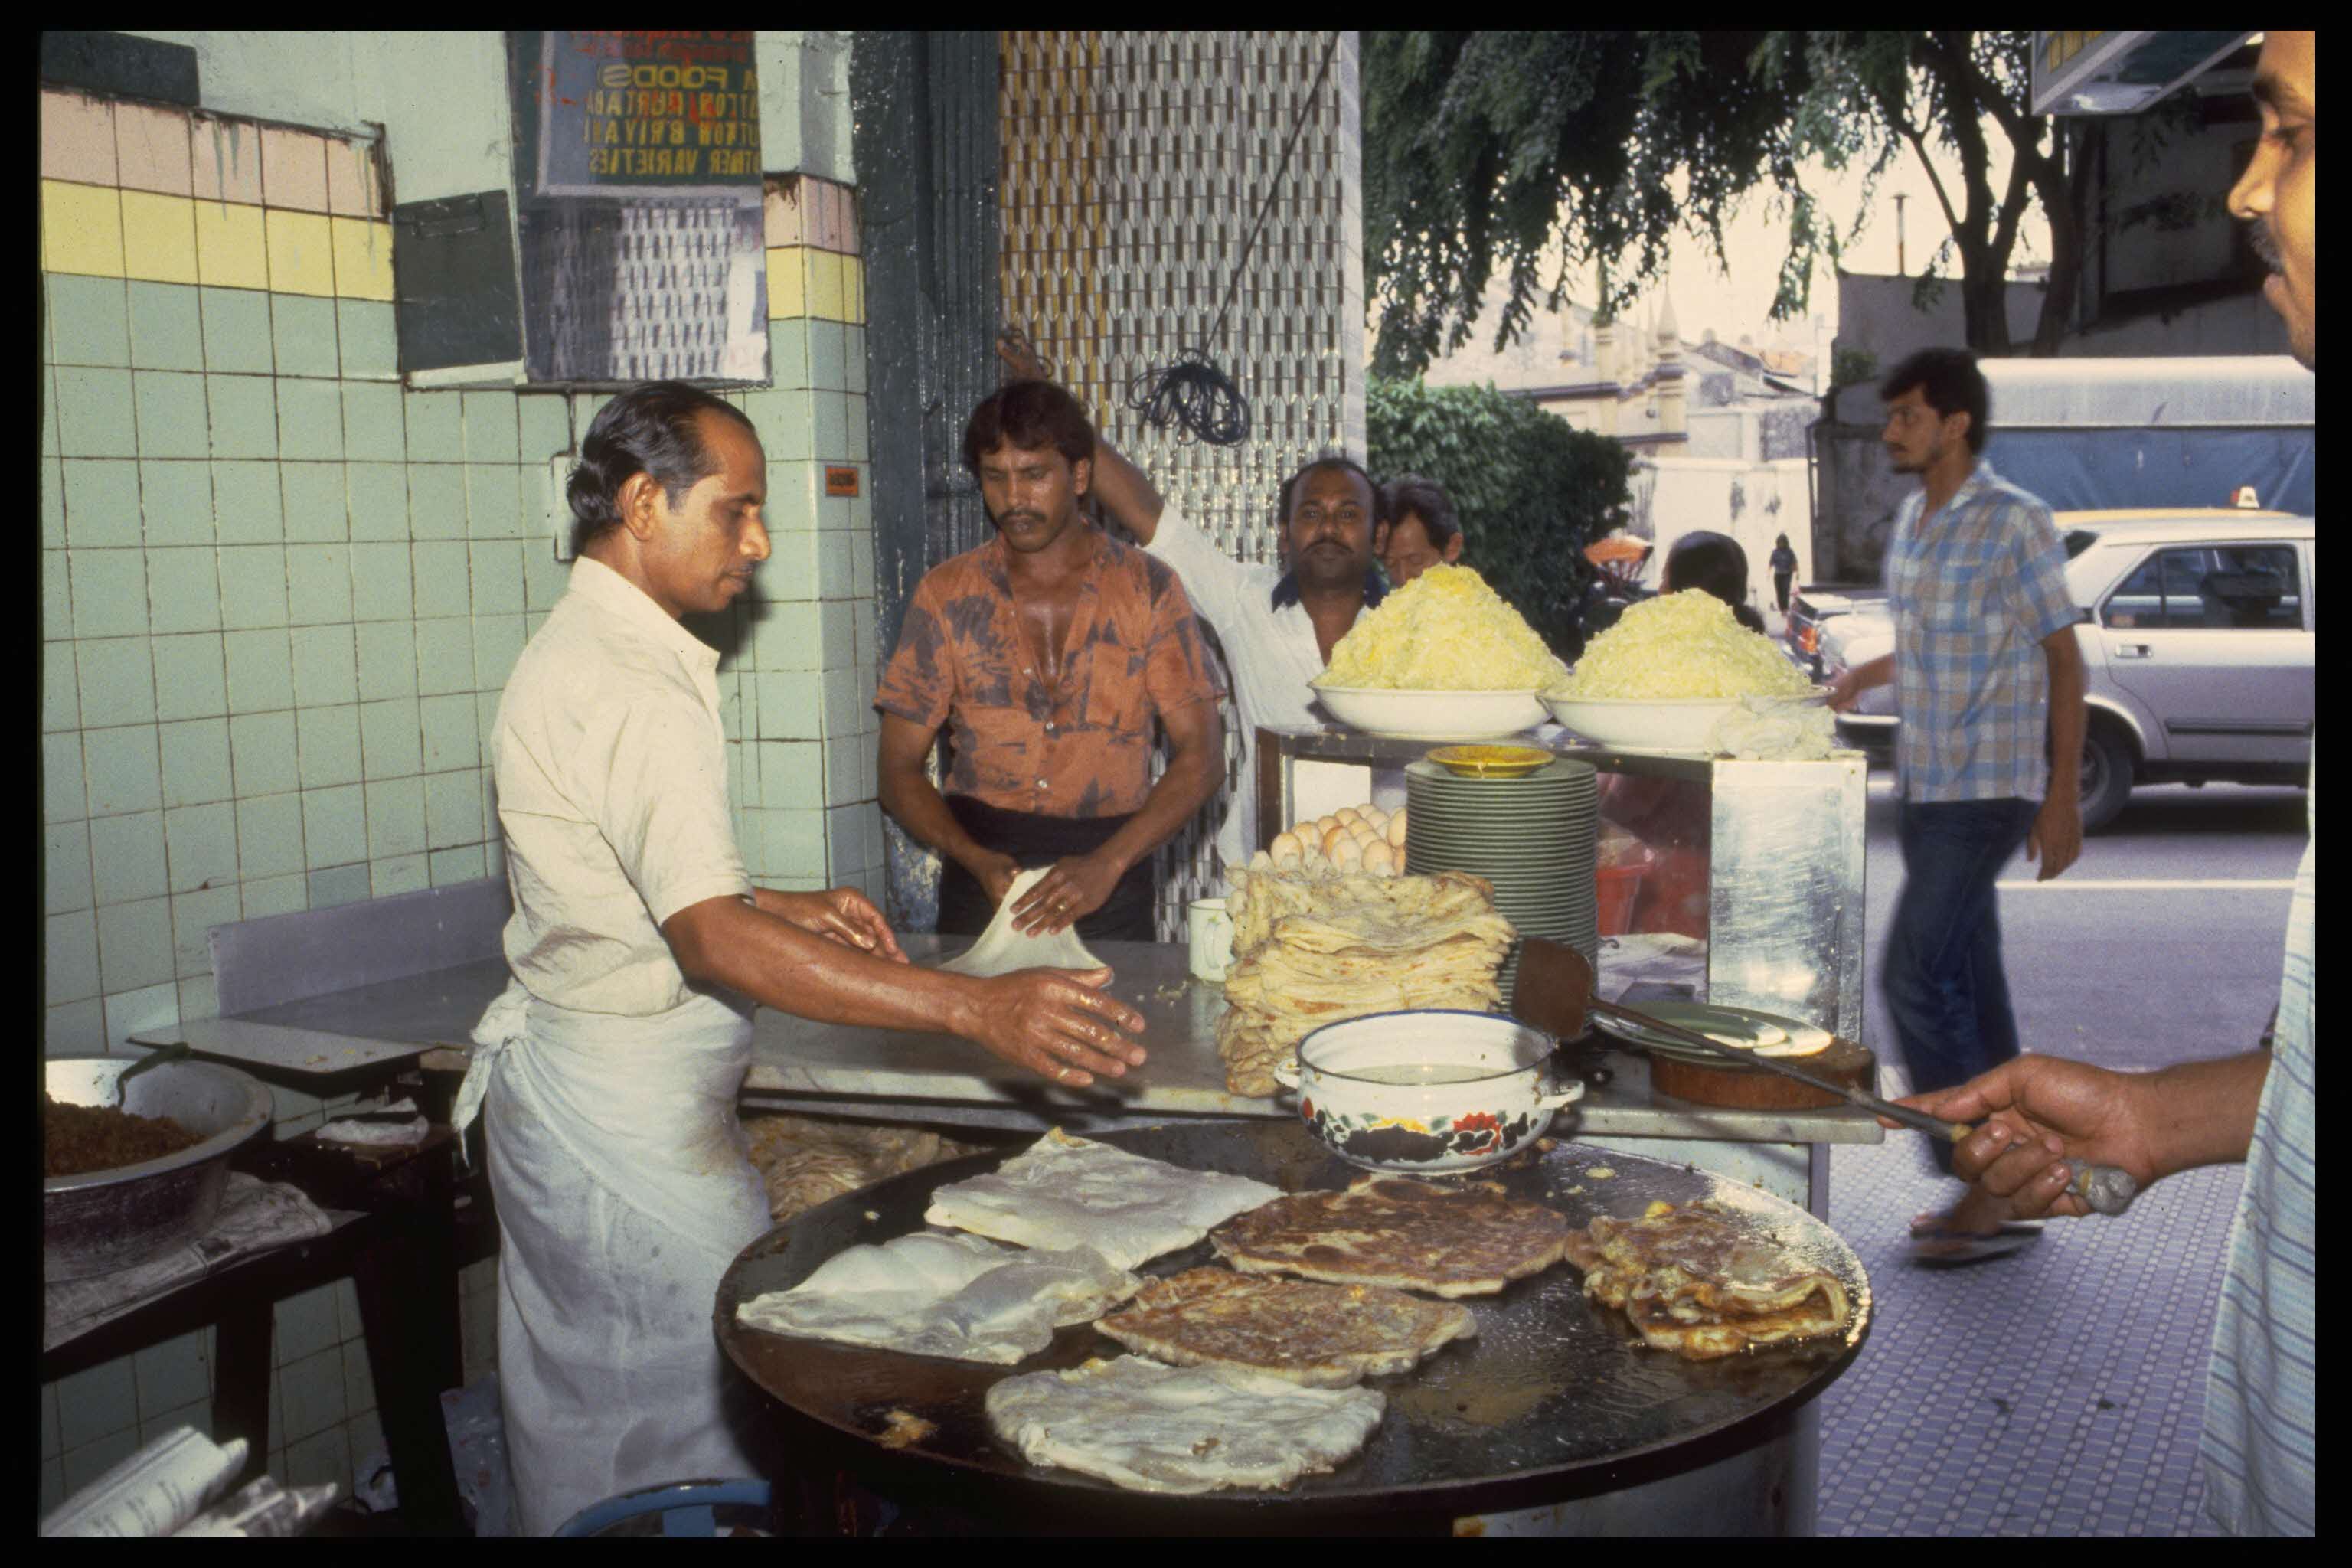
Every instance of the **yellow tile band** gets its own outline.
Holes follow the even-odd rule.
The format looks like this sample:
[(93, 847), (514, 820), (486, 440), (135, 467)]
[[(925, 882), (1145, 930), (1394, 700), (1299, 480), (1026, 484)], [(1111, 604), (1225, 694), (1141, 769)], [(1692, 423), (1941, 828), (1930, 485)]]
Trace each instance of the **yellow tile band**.
[(194, 225), (194, 205), (188, 197), (127, 189), (120, 193), (124, 245), (125, 274), (133, 279), (194, 285), (199, 281), (198, 256)]
[(331, 218), (334, 291), (343, 297), (389, 302), (395, 299), (393, 267), (393, 226), (388, 223), (341, 216)]
[(807, 314), (812, 318), (836, 321), (847, 319), (841, 255), (834, 252), (803, 247), (803, 258), (805, 267)]
[(265, 213), (269, 288), (276, 292), (331, 298), (336, 290), (328, 219), (324, 215), (270, 208)]
[(806, 316), (806, 294), (802, 259), (806, 247), (800, 246), (769, 247), (767, 251), (770, 320), (796, 319)]
[(111, 188), (44, 179), (40, 184), (43, 256), (45, 268), (49, 271), (119, 278), (124, 275), (123, 240), (118, 192)]
[(194, 203), (199, 279), (206, 286), (267, 289), (269, 286), (268, 255), (261, 207), (199, 200)]

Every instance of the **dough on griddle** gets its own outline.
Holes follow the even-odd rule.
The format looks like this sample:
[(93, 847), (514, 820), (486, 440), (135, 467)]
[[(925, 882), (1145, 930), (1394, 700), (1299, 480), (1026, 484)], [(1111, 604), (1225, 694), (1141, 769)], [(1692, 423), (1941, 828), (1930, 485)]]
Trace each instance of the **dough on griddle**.
[(1476, 1321), (1467, 1308), (1375, 1286), (1332, 1286), (1298, 1279), (1239, 1274), (1226, 1268), (1202, 1267), (1148, 1283), (1123, 1308), (1095, 1321), (1096, 1330), (1135, 1351), (1173, 1365), (1233, 1367), (1274, 1375), (1307, 1387), (1350, 1387), (1366, 1376), (1405, 1372), (1451, 1340), (1475, 1336)]
[(1356, 1452), (1381, 1420), (1386, 1400), (1374, 1389), (1309, 1389), (1269, 1375), (1231, 1368), (1169, 1368), (1133, 1355), (1111, 1361), (1092, 1360), (1076, 1369), (1006, 1377), (988, 1391), (984, 1405), (992, 1431), (1034, 1465), (1062, 1467), (1138, 1490), (1191, 1495), (1225, 1488), (1284, 1488), (1302, 1475), (1329, 1471)]
[(1570, 1238), (1568, 1258), (1585, 1273), (1584, 1293), (1598, 1303), (1624, 1311), (1645, 1343), (1691, 1360), (1712, 1360), (1755, 1346), (1842, 1333), (1852, 1321), (1851, 1302), (1841, 1280), (1719, 1204), (1707, 1200), (1677, 1206), (1660, 1201), (1633, 1221), (1601, 1216)]
[(1091, 1247), (1118, 1267), (1132, 1268), (1156, 1256), (1194, 1244), (1218, 1222), (1280, 1196), (1278, 1188), (1249, 1178), (1189, 1170), (1054, 1130), (994, 1172), (938, 1188), (925, 1216), (928, 1222), (1034, 1247)]
[(1108, 967), (1087, 949), (1072, 926), (1052, 934), (1027, 934), (1014, 929), (1013, 910), (1018, 900), (1050, 871), (1050, 866), (1022, 871), (1014, 879), (988, 927), (971, 949), (935, 966), (940, 970), (978, 977), (989, 977), (1035, 967), (1087, 970)]
[(1210, 1236), (1216, 1251), (1236, 1270), (1255, 1274), (1280, 1272), (1339, 1285), (1361, 1284), (1424, 1291), (1447, 1298), (1499, 1292), (1510, 1281), (1540, 1272), (1562, 1258), (1570, 1237), (1566, 1219), (1539, 1203), (1512, 1199), (1493, 1184), (1444, 1186), (1403, 1177), (1373, 1175), (1360, 1178), (1345, 1191), (1286, 1194), (1220, 1226)]

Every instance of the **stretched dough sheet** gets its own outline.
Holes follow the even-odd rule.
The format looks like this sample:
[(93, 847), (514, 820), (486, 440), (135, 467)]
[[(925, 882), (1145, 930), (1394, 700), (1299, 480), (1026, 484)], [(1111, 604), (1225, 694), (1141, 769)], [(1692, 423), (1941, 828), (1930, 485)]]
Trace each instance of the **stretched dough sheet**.
[(939, 970), (979, 977), (991, 977), (1023, 969), (1041, 967), (1086, 971), (1106, 967), (1083, 943), (1073, 927), (1047, 935), (1024, 933), (1014, 929), (1013, 910), (1022, 897), (1048, 873), (1050, 867), (1022, 871), (1013, 881), (993, 919), (972, 948), (936, 965)]

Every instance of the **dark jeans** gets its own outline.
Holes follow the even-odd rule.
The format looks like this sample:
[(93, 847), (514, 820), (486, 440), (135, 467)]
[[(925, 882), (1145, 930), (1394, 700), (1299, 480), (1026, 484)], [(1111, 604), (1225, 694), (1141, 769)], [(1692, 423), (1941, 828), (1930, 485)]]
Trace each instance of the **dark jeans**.
[[(969, 796), (949, 795), (945, 802), (961, 826), (982, 845), (1013, 857), (1024, 870), (1097, 849), (1131, 818), (1126, 815), (1087, 819), (1055, 817), (993, 808)], [(1073, 923), (1080, 940), (1155, 941), (1153, 857), (1146, 857), (1128, 869), (1101, 908)], [(943, 858), (937, 930), (941, 934), (979, 935), (995, 916), (996, 906), (981, 883), (958, 863)]]
[(1792, 581), (1792, 573), (1774, 573), (1772, 576), (1779, 610), (1784, 616), (1788, 609)]
[[(2019, 1055), (2019, 1042), (2002, 963), (1993, 882), (2022, 844), (2039, 805), (2014, 797), (1987, 801), (1924, 804), (1898, 801), (1898, 836), (1906, 874), (1890, 928), (1882, 971), (1885, 999), (1915, 1094), (1956, 1086)], [(1940, 1140), (1928, 1140), (1937, 1167), (1949, 1173), (1952, 1147)]]

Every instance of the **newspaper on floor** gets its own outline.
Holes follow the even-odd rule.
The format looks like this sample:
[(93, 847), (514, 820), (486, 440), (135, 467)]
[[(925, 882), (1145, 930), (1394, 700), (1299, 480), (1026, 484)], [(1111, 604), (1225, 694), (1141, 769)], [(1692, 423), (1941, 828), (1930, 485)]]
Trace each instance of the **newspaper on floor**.
[(341, 1488), (329, 1484), (288, 1489), (265, 1475), (173, 1532), (176, 1538), (244, 1537), (285, 1537), (298, 1534), (334, 1502)]
[(291, 1184), (267, 1182), (233, 1171), (215, 1225), (205, 1234), (163, 1256), (132, 1268), (91, 1279), (45, 1284), (44, 1349), (56, 1348), (183, 1285), (230, 1267), (257, 1253), (329, 1234), (337, 1220)]
[[(413, 1146), (423, 1142), (431, 1130), (427, 1119), (419, 1112), (413, 1098), (407, 1098), (385, 1106), (354, 1108), (365, 1114), (330, 1121), (316, 1132), (320, 1141), (362, 1146)], [(408, 1112), (408, 1120), (389, 1121), (383, 1119)]]

